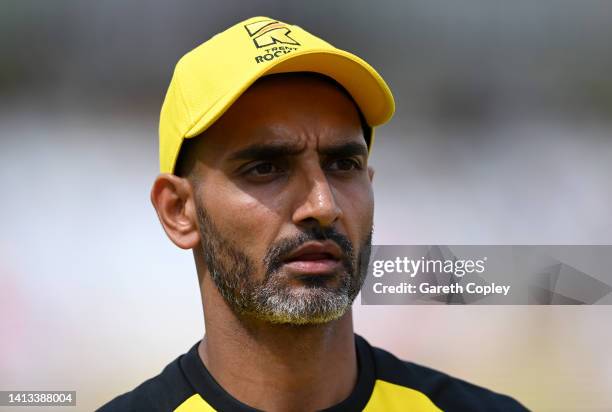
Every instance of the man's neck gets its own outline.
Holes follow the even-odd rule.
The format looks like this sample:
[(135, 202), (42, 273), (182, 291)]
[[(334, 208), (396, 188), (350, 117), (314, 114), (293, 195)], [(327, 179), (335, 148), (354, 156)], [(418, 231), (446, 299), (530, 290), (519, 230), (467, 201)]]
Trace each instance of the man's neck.
[(215, 380), (233, 397), (254, 408), (270, 411), (320, 410), (335, 405), (349, 396), (356, 384), (358, 372), (351, 313), (350, 309), (341, 319), (320, 325), (301, 326), (287, 325), (275, 325), (262, 321), (238, 319), (224, 303), (216, 302), (214, 297), (209, 296), (205, 299), (206, 335), (198, 347), (200, 357)]

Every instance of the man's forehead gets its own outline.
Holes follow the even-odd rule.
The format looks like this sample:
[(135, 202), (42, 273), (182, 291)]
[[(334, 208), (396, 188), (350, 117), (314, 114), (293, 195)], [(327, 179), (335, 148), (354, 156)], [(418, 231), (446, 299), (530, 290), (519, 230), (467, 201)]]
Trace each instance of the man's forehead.
[(236, 138), (218, 139), (212, 138), (207, 141), (203, 139), (199, 147), (204, 158), (222, 160), (233, 161), (260, 158), (272, 158), (286, 156), (296, 156), (316, 152), (320, 155), (327, 155), (342, 149), (350, 148), (352, 152), (366, 156), (368, 149), (362, 133), (357, 129), (350, 133), (338, 133), (340, 130), (327, 130), (321, 133), (310, 131), (308, 135), (283, 133), (278, 130), (266, 133), (261, 130)]

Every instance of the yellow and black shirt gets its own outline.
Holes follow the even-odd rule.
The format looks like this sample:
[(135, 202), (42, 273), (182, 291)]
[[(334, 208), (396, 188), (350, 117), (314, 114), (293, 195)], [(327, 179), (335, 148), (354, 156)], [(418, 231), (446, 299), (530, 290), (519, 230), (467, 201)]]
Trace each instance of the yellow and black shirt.
[[(357, 384), (348, 398), (325, 411), (356, 411), (379, 412), (409, 411), (413, 412), (446, 411), (527, 411), (515, 400), (422, 366), (401, 360), (381, 349), (370, 346), (362, 337), (355, 335), (359, 372)], [(100, 408), (97, 412), (138, 411), (208, 412), (213, 411), (250, 412), (257, 411), (234, 398), (214, 380), (199, 357), (196, 344), (189, 351), (172, 362), (157, 376), (145, 382), (130, 392), (119, 396)]]

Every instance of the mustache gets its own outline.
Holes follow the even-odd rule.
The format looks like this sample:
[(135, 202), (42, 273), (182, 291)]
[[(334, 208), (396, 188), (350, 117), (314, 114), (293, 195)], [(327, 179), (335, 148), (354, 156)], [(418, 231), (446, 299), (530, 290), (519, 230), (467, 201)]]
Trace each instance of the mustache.
[(341, 262), (349, 274), (353, 271), (354, 252), (354, 248), (350, 240), (333, 228), (325, 228), (318, 226), (313, 226), (293, 237), (287, 238), (277, 241), (267, 252), (263, 260), (266, 271), (266, 280), (283, 265), (284, 258), (294, 250), (309, 241), (321, 241), (330, 240), (336, 243), (342, 251)]

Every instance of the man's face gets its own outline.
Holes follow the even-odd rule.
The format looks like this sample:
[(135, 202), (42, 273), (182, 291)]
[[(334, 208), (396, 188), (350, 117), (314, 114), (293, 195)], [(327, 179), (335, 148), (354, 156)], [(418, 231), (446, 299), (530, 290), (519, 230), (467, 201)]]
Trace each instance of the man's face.
[(327, 322), (340, 317), (349, 309), (362, 284), (370, 252), (373, 212), (372, 174), (367, 165), (367, 149), (358, 113), (353, 101), (332, 83), (313, 76), (284, 76), (263, 78), (243, 94), (215, 124), (205, 132), (197, 146), (196, 161), (192, 174), (202, 250), (209, 273), (220, 292), (233, 310), (241, 316), (249, 316), (275, 323), (310, 324)]

